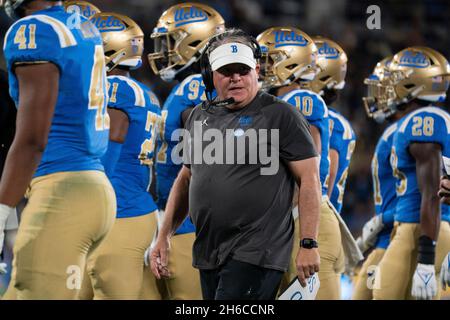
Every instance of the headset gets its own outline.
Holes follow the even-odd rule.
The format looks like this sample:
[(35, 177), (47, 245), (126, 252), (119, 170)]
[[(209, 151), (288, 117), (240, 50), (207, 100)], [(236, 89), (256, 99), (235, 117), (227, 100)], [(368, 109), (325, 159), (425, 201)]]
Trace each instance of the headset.
[(260, 46), (256, 39), (248, 34), (241, 30), (232, 29), (216, 35), (211, 38), (206, 45), (202, 53), (200, 60), (200, 69), (203, 80), (205, 87), (205, 94), (210, 105), (211, 103), (218, 104), (223, 103), (222, 101), (212, 102), (212, 93), (215, 89), (213, 81), (213, 72), (209, 60), (209, 52), (211, 45), (220, 39), (222, 39), (231, 34), (239, 37), (241, 36), (246, 38), (251, 45), (251, 48), (253, 52), (254, 58), (258, 61), (262, 55)]

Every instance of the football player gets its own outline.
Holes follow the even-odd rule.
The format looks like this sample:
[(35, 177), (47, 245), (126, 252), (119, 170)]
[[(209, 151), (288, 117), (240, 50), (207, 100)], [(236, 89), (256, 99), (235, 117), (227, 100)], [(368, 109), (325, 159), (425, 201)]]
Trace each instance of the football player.
[(312, 37), (318, 49), (318, 62), (320, 66), (320, 71), (313, 80), (307, 84), (311, 91), (317, 93), (322, 97), (329, 109), (330, 137), (330, 171), (327, 182), (328, 188), (328, 197), (339, 214), (341, 212), (346, 182), (348, 174), (348, 169), (356, 144), (356, 135), (349, 121), (335, 109), (329, 107), (338, 98), (338, 90), (342, 90), (345, 85), (345, 80), (348, 59), (346, 54), (342, 48), (336, 43), (329, 39), (321, 37)]
[(101, 12), (99, 8), (90, 3), (86, 1), (64, 1), (64, 6), (66, 10), (66, 12), (71, 13), (76, 13), (88, 19), (89, 19), (94, 15)]
[(30, 0), (1, 0), (9, 16), (18, 20), (8, 30), (3, 47), (8, 69), (11, 95), (18, 108), (16, 134), (7, 158), (0, 186), (0, 217), (9, 216), (30, 185), (27, 194), (28, 202), (22, 214), (21, 225), (14, 248), (12, 279), (4, 298), (11, 299), (72, 299), (77, 297), (87, 256), (100, 243), (112, 226), (115, 219), (116, 201), (114, 191), (106, 175), (100, 158), (106, 152), (109, 132), (109, 119), (106, 109), (106, 76), (101, 37), (94, 26), (80, 16), (80, 28), (69, 28), (67, 24), (70, 16), (65, 11), (61, 1)]
[[(310, 130), (320, 157), (320, 178), (322, 185), (322, 201), (318, 242), (321, 263), (319, 272), (320, 286), (316, 299), (340, 299), (340, 275), (344, 269), (344, 254), (341, 242), (341, 234), (338, 221), (328, 200), (326, 182), (329, 171), (329, 127), (328, 108), (320, 95), (308, 90), (301, 89), (305, 82), (312, 81), (318, 72), (317, 61), (317, 48), (312, 39), (305, 33), (297, 28), (289, 27), (272, 27), (258, 35), (257, 40), (261, 47), (262, 55), (261, 64), (262, 88), (286, 101), (299, 110), (310, 124)], [(295, 261), (297, 250), (293, 249), (290, 267), (288, 273), (289, 280), (293, 279), (296, 275)], [(295, 219), (295, 241), (299, 241), (298, 215)]]
[(386, 106), (392, 114), (400, 110), (405, 110), (407, 114), (398, 122), (398, 129), (394, 132), (390, 160), (393, 174), (396, 178), (396, 189), (397, 201), (394, 219), (396, 224), (394, 236), (380, 263), (376, 278), (379, 285), (374, 288), (373, 294), (375, 299), (427, 299), (438, 298), (439, 294), (438, 282), (435, 277), (440, 271), (442, 262), (450, 249), (450, 207), (441, 204), (437, 195), (441, 170), (441, 156), (450, 157), (450, 114), (431, 104), (444, 101), (449, 84), (450, 66), (444, 56), (431, 48), (423, 47), (409, 47), (396, 54), (389, 67), (387, 81), (382, 82), (381, 90), (386, 93)]
[[(170, 190), (181, 167), (171, 156), (172, 151), (178, 142), (171, 139), (172, 135), (177, 129), (182, 128), (192, 109), (206, 99), (205, 94), (205, 89), (199, 67), (199, 59), (210, 37), (224, 31), (224, 20), (217, 11), (206, 5), (195, 3), (183, 3), (172, 6), (163, 13), (151, 35), (154, 40), (154, 48), (155, 52), (148, 55), (149, 61), (153, 71), (165, 81), (177, 81), (178, 83), (172, 90), (165, 102), (162, 111), (162, 123), (158, 142), (156, 159), (157, 193), (157, 205), (163, 215)], [(183, 223), (172, 238), (168, 266), (172, 276), (163, 280), (161, 294), (164, 299), (202, 299), (199, 274), (197, 270), (192, 267), (192, 246), (195, 239), (195, 230), (189, 216)], [(149, 277), (153, 277), (152, 271), (148, 268)]]
[(364, 81), (368, 88), (368, 96), (364, 98), (364, 103), (368, 116), (379, 123), (383, 123), (386, 119), (390, 124), (384, 131), (377, 143), (371, 166), (372, 172), (373, 196), (376, 215), (364, 225), (362, 235), (363, 236), (357, 239), (362, 251), (366, 251), (371, 248), (374, 248), (360, 269), (352, 298), (354, 300), (369, 300), (373, 299), (372, 290), (376, 284), (374, 281), (378, 265), (382, 258), (389, 244), (390, 239), (390, 235), (392, 231), (397, 200), (395, 189), (395, 184), (396, 180), (392, 173), (392, 169), (390, 163), (390, 157), (394, 134), (398, 126), (397, 122), (404, 114), (404, 112), (389, 113), (389, 109), (384, 109), (383, 98), (385, 97), (380, 90), (380, 83), (384, 78), (388, 76), (388, 67), (393, 57), (387, 57), (378, 63), (370, 77)]
[[(0, 95), (2, 98), (0, 101), (0, 179), (2, 174), (4, 163), (6, 159), (8, 151), (14, 138), (16, 114), (16, 109), (13, 101), (9, 96), (8, 73), (0, 69)], [(14, 212), (5, 220), (0, 222), (0, 261), (4, 253), (1, 249), (12, 251), (14, 241), (18, 226), (16, 213)], [(1, 261), (0, 266), (0, 275), (7, 273), (7, 264)]]
[(142, 258), (156, 231), (157, 222), (156, 217), (157, 207), (148, 190), (150, 181), (158, 122), (160, 118), (160, 111), (158, 99), (147, 87), (130, 76), (130, 71), (139, 68), (142, 63), (142, 55), (144, 48), (144, 35), (141, 29), (131, 18), (115, 13), (98, 13), (89, 20), (100, 30), (103, 40), (108, 81), (108, 111), (110, 118), (110, 132), (108, 149), (102, 159), (106, 172), (116, 192), (117, 204), (117, 216), (112, 230), (101, 244), (88, 259), (87, 268), (90, 277), (85, 277), (81, 298), (88, 299), (87, 293), (93, 289), (94, 299), (137, 299), (141, 297), (142, 285), (154, 286), (152, 291), (156, 292), (156, 282), (143, 283), (144, 262)]

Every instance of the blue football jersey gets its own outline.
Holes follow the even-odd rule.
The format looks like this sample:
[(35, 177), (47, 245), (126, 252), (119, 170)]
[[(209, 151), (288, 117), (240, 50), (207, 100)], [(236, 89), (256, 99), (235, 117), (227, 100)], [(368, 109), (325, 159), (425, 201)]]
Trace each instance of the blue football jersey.
[[(188, 77), (178, 85), (174, 87), (165, 102), (162, 111), (162, 122), (158, 139), (156, 165), (157, 185), (156, 183), (157, 195), (157, 204), (160, 209), (164, 209), (172, 186), (181, 168), (182, 164), (175, 164), (172, 158), (172, 152), (178, 141), (172, 138), (172, 134), (178, 129), (182, 128), (182, 112), (188, 108), (192, 108), (206, 100), (205, 89), (201, 74), (195, 74)], [(188, 217), (176, 232), (176, 234), (180, 234), (194, 232), (195, 228)]]
[[(442, 155), (446, 157), (450, 157), (450, 115), (442, 109), (435, 107), (423, 107), (409, 114), (399, 121), (399, 127), (394, 136), (393, 147), (391, 153), (391, 165), (397, 178), (396, 187), (398, 202), (396, 207), (395, 220), (401, 222), (420, 223), (420, 217), (421, 195), (417, 183), (415, 159), (409, 153), (409, 145), (416, 142), (429, 143), (435, 143), (440, 145), (442, 149)], [(450, 221), (450, 212), (448, 206), (442, 206), (441, 211), (442, 215), (441, 219), (445, 221)]]
[(321, 137), (320, 171), (320, 178), (322, 186), (322, 194), (323, 196), (327, 195), (327, 191), (328, 189), (326, 183), (329, 173), (329, 149), (330, 131), (328, 109), (322, 98), (317, 94), (311, 91), (305, 90), (294, 90), (279, 98), (285, 101), (296, 107), (296, 109), (300, 111), (308, 122), (319, 130)]
[(390, 236), (393, 226), (394, 220), (394, 216), (396, 209), (397, 200), (395, 184), (396, 184), (396, 179), (393, 175), (393, 171), (390, 162), (391, 149), (392, 147), (394, 134), (398, 127), (398, 123), (394, 123), (386, 128), (378, 142), (372, 160), (371, 168), (372, 172), (373, 192), (373, 196), (375, 207), (375, 211), (377, 215), (382, 214), (382, 218), (384, 226), (383, 230), (378, 234), (378, 238), (376, 243), (376, 247), (385, 249), (388, 247), (390, 240)]
[(63, 171), (103, 170), (100, 158), (106, 150), (108, 142), (109, 130), (109, 118), (106, 111), (107, 97), (103, 47), (101, 37), (96, 28), (84, 18), (80, 17), (82, 23), (78, 29), (68, 27), (67, 22), (72, 14), (67, 14), (61, 6), (56, 6), (40, 11), (19, 20), (10, 27), (5, 37), (4, 50), (9, 76), (10, 94), (18, 107), (19, 91), (18, 81), (14, 72), (14, 67), (21, 64), (49, 62), (54, 64), (58, 67), (60, 74), (58, 96), (51, 125), (47, 144), (36, 172), (35, 177)]
[(161, 118), (161, 114), (158, 99), (145, 85), (133, 79), (122, 76), (108, 76), (109, 98), (108, 107), (120, 110), (126, 114), (129, 120), (128, 132), (122, 147), (118, 161), (109, 177), (116, 193), (117, 203), (117, 218), (133, 217), (148, 214), (158, 209), (148, 190), (151, 180), (151, 168), (153, 164), (153, 160), (158, 127)]
[(335, 208), (340, 213), (342, 209), (345, 187), (348, 175), (348, 170), (350, 163), (356, 144), (356, 135), (349, 121), (338, 112), (330, 108), (329, 111), (329, 118), (331, 134), (330, 135), (330, 149), (333, 149), (337, 151), (339, 155), (338, 160), (339, 161), (336, 176), (332, 190), (330, 200)]

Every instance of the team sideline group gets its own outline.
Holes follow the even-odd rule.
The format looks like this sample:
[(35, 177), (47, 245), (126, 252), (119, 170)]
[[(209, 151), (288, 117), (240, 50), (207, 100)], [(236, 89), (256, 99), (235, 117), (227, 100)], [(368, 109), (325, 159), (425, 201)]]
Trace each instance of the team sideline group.
[[(9, 152), (0, 184), (0, 253), (6, 236), (20, 225), (14, 245), (11, 280), (3, 299), (138, 299), (167, 300), (202, 299), (199, 271), (192, 266), (192, 247), (195, 240), (195, 228), (190, 218), (185, 219), (171, 239), (168, 267), (171, 276), (157, 279), (150, 268), (151, 247), (163, 219), (171, 188), (182, 166), (174, 156), (178, 141), (175, 132), (184, 126), (192, 110), (207, 101), (199, 63), (209, 41), (220, 33), (234, 31), (216, 10), (206, 4), (180, 3), (163, 12), (149, 38), (154, 42), (154, 52), (148, 55), (151, 70), (163, 80), (176, 83), (162, 107), (155, 92), (131, 76), (131, 71), (141, 67), (145, 34), (132, 19), (121, 14), (101, 11), (92, 4), (84, 1), (0, 0), (10, 17), (16, 20), (6, 33), (3, 50), (8, 69), (10, 94), (18, 109), (16, 136)], [(442, 108), (450, 82), (450, 65), (442, 54), (429, 47), (411, 46), (379, 62), (364, 82), (368, 89), (363, 103), (369, 118), (387, 126), (378, 141), (371, 163), (375, 216), (364, 225), (361, 238), (354, 240), (340, 215), (349, 168), (357, 139), (350, 122), (334, 106), (340, 91), (344, 90), (348, 59), (346, 53), (335, 41), (319, 36), (312, 37), (296, 27), (270, 27), (255, 37), (260, 51), (260, 89), (292, 105), (307, 120), (320, 162), (320, 175), (322, 198), (318, 239), (320, 258), (320, 286), (316, 299), (341, 300), (341, 274), (351, 274), (354, 282), (353, 299), (439, 299), (450, 282), (450, 184), (444, 174), (450, 175), (450, 114)], [(297, 274), (295, 259), (297, 251), (294, 244), (290, 265), (280, 286), (280, 293)], [(297, 205), (294, 200), (295, 244), (300, 239)], [(24, 196), (28, 200), (18, 225), (16, 207)], [(0, 273), (7, 273), (5, 264), (1, 264)]]

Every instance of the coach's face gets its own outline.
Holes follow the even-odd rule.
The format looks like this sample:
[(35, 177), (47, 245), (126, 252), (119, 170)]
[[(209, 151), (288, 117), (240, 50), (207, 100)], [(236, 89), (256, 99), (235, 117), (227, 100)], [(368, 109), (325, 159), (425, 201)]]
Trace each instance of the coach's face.
[(244, 64), (238, 63), (232, 63), (224, 66), (213, 72), (213, 79), (219, 101), (231, 98), (234, 98), (235, 104), (230, 106), (230, 108), (242, 108), (249, 104), (256, 96), (258, 89), (258, 76), (260, 68), (259, 64), (253, 69)]

